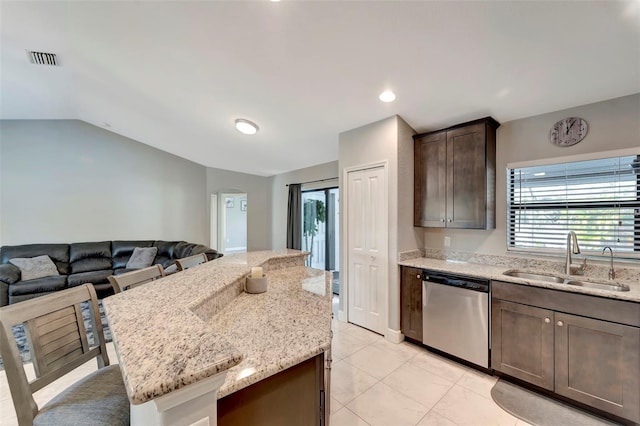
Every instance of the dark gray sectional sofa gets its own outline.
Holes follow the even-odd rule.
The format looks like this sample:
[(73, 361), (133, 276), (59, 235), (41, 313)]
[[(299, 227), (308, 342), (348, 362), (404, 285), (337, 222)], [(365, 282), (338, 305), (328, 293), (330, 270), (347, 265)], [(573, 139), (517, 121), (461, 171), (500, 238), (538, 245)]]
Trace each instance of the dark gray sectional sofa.
[[(223, 255), (206, 246), (182, 241), (174, 242), (146, 240), (148, 241), (111, 241), (64, 244), (35, 244), (0, 247), (0, 307), (86, 283), (93, 283), (100, 298), (110, 295), (113, 291), (107, 277), (111, 275), (118, 275), (129, 271), (126, 265), (135, 247), (157, 247), (158, 251), (153, 264), (160, 264), (167, 269), (177, 259), (205, 252), (210, 261)], [(30, 258), (43, 255), (49, 256), (55, 264), (60, 275), (21, 281), (20, 269), (8, 261), (14, 258)]]

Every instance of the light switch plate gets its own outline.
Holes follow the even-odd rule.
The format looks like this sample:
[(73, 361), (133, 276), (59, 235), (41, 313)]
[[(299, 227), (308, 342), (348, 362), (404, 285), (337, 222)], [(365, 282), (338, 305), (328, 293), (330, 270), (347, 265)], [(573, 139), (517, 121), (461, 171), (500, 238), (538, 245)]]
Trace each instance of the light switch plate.
[(451, 238), (447, 236), (445, 236), (444, 239), (444, 246), (446, 247), (450, 247), (451, 243)]

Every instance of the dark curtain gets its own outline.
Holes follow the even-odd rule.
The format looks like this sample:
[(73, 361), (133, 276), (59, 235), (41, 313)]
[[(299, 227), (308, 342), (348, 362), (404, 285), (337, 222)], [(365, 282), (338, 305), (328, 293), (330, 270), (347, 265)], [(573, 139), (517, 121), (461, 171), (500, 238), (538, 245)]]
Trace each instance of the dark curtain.
[(287, 216), (287, 248), (300, 250), (301, 248), (302, 229), (301, 216), (301, 184), (290, 184), (289, 188)]

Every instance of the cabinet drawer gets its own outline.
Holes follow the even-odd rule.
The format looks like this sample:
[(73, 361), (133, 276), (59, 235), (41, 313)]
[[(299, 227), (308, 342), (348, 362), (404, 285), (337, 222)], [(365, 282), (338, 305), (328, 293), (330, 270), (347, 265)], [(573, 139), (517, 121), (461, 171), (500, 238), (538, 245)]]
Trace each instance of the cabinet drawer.
[(493, 280), (492, 285), (492, 297), (498, 299), (534, 306), (543, 307), (547, 309), (604, 320), (636, 327), (640, 327), (640, 303), (619, 300), (549, 289), (510, 283)]

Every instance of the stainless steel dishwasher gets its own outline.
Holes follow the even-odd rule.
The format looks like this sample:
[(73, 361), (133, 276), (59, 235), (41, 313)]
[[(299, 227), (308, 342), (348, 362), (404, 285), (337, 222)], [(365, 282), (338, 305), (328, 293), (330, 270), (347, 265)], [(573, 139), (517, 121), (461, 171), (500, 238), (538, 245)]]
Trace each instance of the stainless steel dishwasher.
[(423, 271), (423, 344), (478, 365), (489, 369), (489, 280), (429, 271)]

